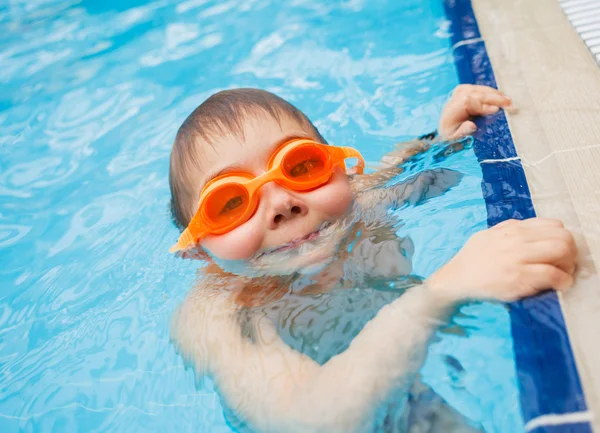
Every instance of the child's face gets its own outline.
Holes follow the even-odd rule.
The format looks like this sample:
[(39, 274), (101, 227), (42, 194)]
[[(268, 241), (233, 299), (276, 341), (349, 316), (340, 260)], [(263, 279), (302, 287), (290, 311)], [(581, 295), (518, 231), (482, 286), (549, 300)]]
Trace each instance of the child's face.
[[(353, 196), (347, 175), (338, 167), (329, 182), (321, 187), (309, 192), (298, 192), (287, 189), (273, 182), (265, 184), (260, 191), (260, 201), (255, 214), (246, 223), (223, 235), (210, 235), (203, 238), (200, 245), (214, 256), (223, 260), (250, 260), (256, 265), (276, 263), (275, 257), (280, 253), (285, 257), (285, 270), (295, 270), (322, 262), (333, 254), (336, 242), (323, 242), (319, 229), (343, 217), (352, 205)], [(225, 174), (231, 171), (243, 171), (257, 176), (265, 172), (269, 158), (280, 143), (293, 136), (307, 136), (307, 131), (294, 121), (285, 117), (279, 122), (265, 116), (265, 118), (249, 118), (244, 123), (245, 139), (232, 136), (224, 137), (211, 145), (203, 145), (203, 165), (210, 168), (210, 173), (196, 173), (197, 197), (206, 183), (218, 174)], [(301, 253), (293, 253), (301, 248)]]

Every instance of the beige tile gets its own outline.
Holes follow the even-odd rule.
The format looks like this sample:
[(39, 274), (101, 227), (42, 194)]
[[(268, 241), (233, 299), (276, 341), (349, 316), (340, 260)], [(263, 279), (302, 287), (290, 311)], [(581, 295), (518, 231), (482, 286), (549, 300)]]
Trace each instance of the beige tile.
[[(540, 162), (546, 160), (552, 151), (546, 130), (543, 125), (537, 112), (536, 108), (529, 103), (519, 103), (519, 113), (507, 116), (511, 132), (514, 137), (519, 137), (519, 141), (515, 140), (515, 147), (524, 164), (529, 166), (536, 165)], [(523, 98), (521, 94), (521, 102)]]
[(487, 29), (491, 26), (496, 29), (506, 29), (519, 30), (537, 28), (564, 22), (565, 17), (564, 14), (560, 8), (549, 8), (545, 7), (546, 3), (554, 0), (510, 0), (510, 6), (507, 7), (508, 0), (483, 0), (476, 3), (474, 7), (480, 27), (484, 25)]
[[(501, 36), (502, 42), (495, 51), (502, 51), (502, 59), (494, 62), (496, 69), (504, 70), (506, 63), (508, 72), (502, 72), (498, 74), (503, 85), (503, 90), (510, 92), (517, 105), (525, 115), (535, 111), (547, 132), (550, 148), (555, 150), (595, 144), (600, 136), (600, 71), (596, 66), (582, 42), (571, 27), (555, 26), (550, 28), (543, 28), (518, 32), (507, 32)], [(515, 82), (508, 91), (504, 83), (508, 80)], [(577, 48), (570, 47), (570, 40)], [(495, 45), (487, 41), (488, 46)]]
[[(547, 131), (550, 149), (560, 149), (591, 145), (600, 138), (600, 72), (588, 50), (566, 19), (558, 7), (545, 7), (554, 0), (535, 1), (525, 3), (517, 0), (510, 0), (511, 7), (519, 8), (519, 15), (505, 7), (499, 12), (481, 7), (493, 4), (500, 6), (497, 2), (485, 0), (478, 3), (477, 11), (485, 9), (484, 16), (493, 16), (499, 30), (495, 32), (480, 24), (487, 47), (494, 66), (499, 87), (511, 96), (524, 117), (540, 114), (540, 120)], [(554, 10), (558, 18), (545, 24), (541, 21), (532, 28), (520, 28), (513, 25), (512, 19), (520, 20), (522, 16), (552, 14), (548, 10)], [(524, 122), (530, 128), (531, 122)]]
[(596, 194), (599, 190), (600, 186), (600, 142), (592, 147), (584, 147), (574, 150), (557, 153), (556, 157), (563, 173), (566, 182), (573, 195), (573, 197), (576, 203), (583, 201), (593, 200), (597, 200)]
[[(565, 109), (571, 110), (576, 112), (589, 111), (594, 111), (597, 116), (600, 108), (600, 70), (591, 70), (585, 66), (579, 68), (571, 66), (545, 72), (544, 83), (539, 75), (535, 77), (538, 81), (531, 79), (533, 83), (528, 83), (532, 92), (538, 93), (545, 98), (537, 101), (537, 105), (540, 111), (559, 111)], [(537, 86), (541, 86), (538, 90)]]
[(598, 145), (600, 141), (600, 109), (594, 110), (578, 110), (564, 109), (551, 112), (540, 112), (539, 115), (541, 123), (546, 131), (548, 142), (550, 149), (557, 151), (587, 147)]
[(538, 198), (550, 198), (555, 201), (557, 205), (564, 203), (565, 197), (569, 198), (568, 203), (571, 203), (570, 196), (570, 192), (567, 187), (557, 160), (556, 155), (544, 153), (543, 159), (531, 159), (527, 158), (528, 152), (531, 148), (524, 146), (527, 151), (522, 151), (518, 149), (519, 156), (521, 157), (531, 195), (533, 199)]
[(578, 249), (578, 266), (583, 269), (588, 273), (592, 272), (596, 272), (593, 255), (588, 244), (589, 233), (584, 230), (581, 226), (579, 215), (571, 204), (571, 193), (563, 192), (561, 193), (532, 196), (532, 198), (536, 212), (540, 216), (551, 218), (555, 218), (561, 220), (564, 224), (574, 235)]
[(567, 187), (570, 193), (572, 202), (579, 219), (582, 230), (586, 235), (589, 247), (596, 265), (600, 262), (600, 169), (600, 144), (595, 147), (586, 148), (560, 153), (556, 156)]
[[(578, 368), (589, 409), (597, 415), (597, 403), (600, 399), (600, 377), (598, 373), (600, 356), (600, 347), (597, 343), (600, 339), (600, 328), (597, 324), (597, 318), (600, 311), (600, 280), (592, 261), (588, 260), (587, 266), (580, 270), (576, 285), (564, 294), (559, 294), (567, 326), (569, 330), (571, 345), (577, 362)], [(596, 415), (593, 424), (595, 432), (599, 431), (598, 416)]]
[[(502, 32), (499, 36), (503, 41), (503, 46), (508, 58), (519, 58), (519, 64), (535, 67), (528, 74), (542, 73), (546, 74), (564, 70), (591, 72), (585, 68), (591, 65), (595, 66), (595, 62), (586, 46), (569, 23), (565, 20), (563, 24), (542, 27), (537, 29), (528, 29), (520, 30), (512, 29)], [(538, 84), (546, 84), (545, 79)]]

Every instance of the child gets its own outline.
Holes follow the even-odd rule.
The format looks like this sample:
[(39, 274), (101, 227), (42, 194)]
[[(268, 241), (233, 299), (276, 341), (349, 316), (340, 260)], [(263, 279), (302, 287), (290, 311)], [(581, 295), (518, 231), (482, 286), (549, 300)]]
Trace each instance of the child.
[[(173, 250), (187, 257), (205, 258), (208, 264), (173, 319), (172, 337), (180, 353), (194, 366), (198, 377), (210, 374), (227, 405), (253, 430), (261, 432), (360, 432), (382, 428), (388, 431), (406, 431), (411, 409), (406, 403), (432, 334), (449, 320), (459, 304), (471, 300), (513, 300), (552, 287), (560, 291), (572, 285), (576, 253), (573, 237), (557, 220), (537, 218), (524, 221), (507, 221), (473, 236), (452, 260), (423, 282), (411, 274), (412, 243), (397, 237), (388, 210), (436, 196), (460, 182), (460, 174), (450, 170), (430, 170), (387, 188), (383, 186), (402, 171), (399, 165), (431, 145), (422, 139), (400, 146), (384, 158), (380, 170), (363, 175), (361, 157), (354, 149), (330, 147), (304, 114), (279, 97), (261, 90), (241, 89), (217, 93), (197, 108), (180, 127), (171, 153), (170, 178), (173, 217), (184, 232)], [(454, 140), (475, 130), (471, 116), (492, 114), (509, 105), (511, 100), (495, 89), (481, 86), (459, 86), (443, 111), (438, 130), (443, 139)], [(309, 337), (300, 335), (317, 319), (336, 324), (341, 320), (348, 324), (332, 340), (345, 333), (347, 341), (331, 343), (322, 357), (320, 347), (294, 349), (288, 340), (306, 341)], [(354, 325), (333, 304), (347, 301), (357, 286), (370, 295), (368, 304), (373, 311), (366, 326), (344, 332)], [(381, 298), (381, 292), (367, 291), (374, 281), (411, 288), (396, 299)], [(442, 431), (469, 429), (457, 416), (445, 408), (447, 416), (433, 423)], [(290, 311), (311, 310), (305, 326), (296, 327)], [(345, 170), (345, 157), (359, 158), (357, 166)], [(449, 150), (460, 150), (460, 143), (453, 143)]]

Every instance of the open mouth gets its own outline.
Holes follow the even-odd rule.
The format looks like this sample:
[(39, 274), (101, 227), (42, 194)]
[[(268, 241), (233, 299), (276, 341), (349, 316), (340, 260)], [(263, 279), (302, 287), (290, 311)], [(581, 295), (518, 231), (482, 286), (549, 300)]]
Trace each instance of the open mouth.
[(318, 237), (321, 232), (333, 224), (330, 222), (325, 222), (315, 231), (304, 236), (295, 239), (283, 245), (271, 250), (267, 251), (263, 253), (258, 257), (261, 257), (270, 254), (286, 251), (295, 248), (308, 241), (310, 241)]

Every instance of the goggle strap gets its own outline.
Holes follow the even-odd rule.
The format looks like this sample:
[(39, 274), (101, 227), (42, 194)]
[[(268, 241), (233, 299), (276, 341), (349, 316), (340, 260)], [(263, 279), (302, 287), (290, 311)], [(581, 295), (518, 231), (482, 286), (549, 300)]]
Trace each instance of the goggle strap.
[(341, 160), (335, 162), (342, 162), (348, 158), (357, 158), (357, 174), (362, 174), (364, 169), (364, 159), (358, 150), (350, 147), (333, 147), (333, 146), (329, 148), (335, 151), (335, 158)]
[(187, 248), (191, 244), (193, 244), (196, 240), (194, 236), (190, 232), (189, 228), (186, 228), (181, 234), (176, 244), (172, 246), (169, 250), (170, 253), (174, 253)]

